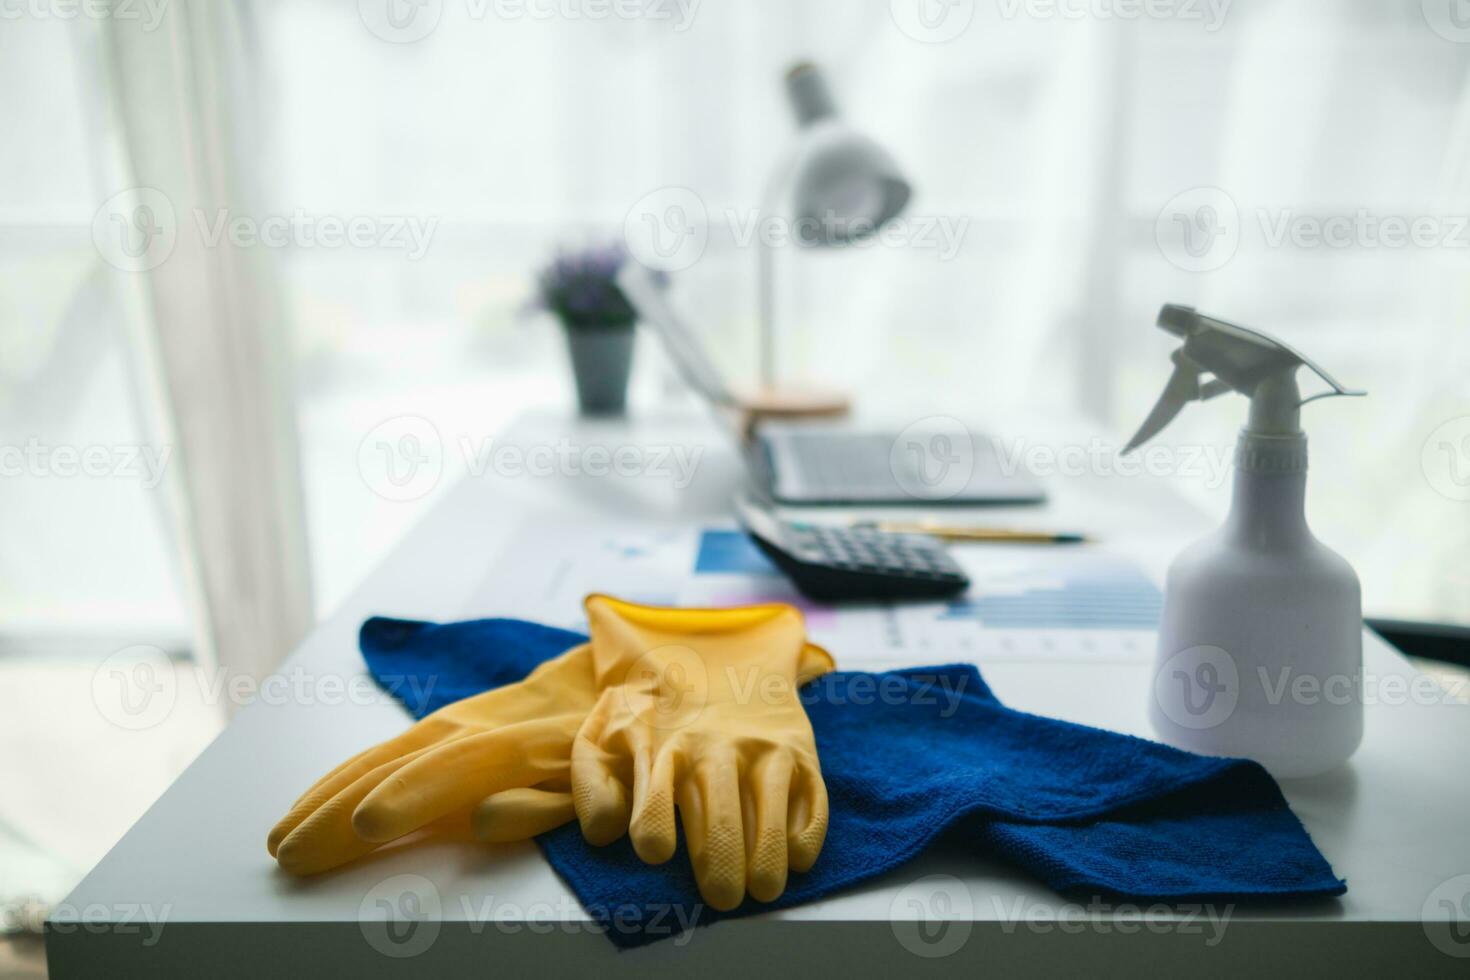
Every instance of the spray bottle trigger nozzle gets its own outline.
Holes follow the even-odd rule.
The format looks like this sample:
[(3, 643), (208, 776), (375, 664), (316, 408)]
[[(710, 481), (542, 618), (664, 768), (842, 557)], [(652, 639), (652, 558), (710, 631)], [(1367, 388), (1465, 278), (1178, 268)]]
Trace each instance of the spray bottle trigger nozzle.
[(1298, 403), (1299, 407), (1318, 400), (1333, 397), (1365, 397), (1369, 393), (1363, 389), (1333, 388), (1304, 398)]
[(1204, 401), (1233, 390), (1230, 385), (1218, 378), (1213, 378), (1201, 386), (1200, 391), (1199, 400)]
[(1199, 381), (1200, 369), (1179, 349), (1171, 355), (1175, 368), (1158, 400), (1148, 416), (1135, 434), (1122, 451), (1125, 455), (1131, 452), (1166, 426), (1188, 402), (1199, 398), (1201, 393)]
[[(1367, 392), (1346, 389), (1314, 361), (1268, 334), (1202, 314), (1191, 307), (1169, 304), (1160, 309), (1157, 325), (1168, 333), (1183, 339), (1184, 344), (1170, 355), (1175, 367), (1164, 390), (1142, 426), (1122, 451), (1130, 452), (1164, 428), (1188, 402), (1209, 400), (1230, 390), (1252, 399), (1251, 424), (1269, 432), (1298, 432), (1297, 409), (1305, 403), (1333, 395), (1360, 396)], [(1331, 390), (1303, 399), (1297, 389), (1294, 377), (1297, 368), (1305, 366), (1329, 386)]]

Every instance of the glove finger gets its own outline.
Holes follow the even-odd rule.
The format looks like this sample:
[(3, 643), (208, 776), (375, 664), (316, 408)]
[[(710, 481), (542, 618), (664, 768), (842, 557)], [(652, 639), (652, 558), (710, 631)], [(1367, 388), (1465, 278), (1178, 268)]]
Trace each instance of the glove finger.
[[(702, 791), (696, 779), (691, 776), (676, 785), (676, 801), (680, 822), (683, 828), (686, 847), (688, 851), (691, 868), (697, 869), (707, 849), (706, 838), (705, 804)], [(696, 869), (696, 880), (699, 875)]]
[(836, 665), (831, 654), (823, 648), (810, 642), (803, 643), (798, 662), (796, 684), (801, 686), (834, 670)]
[(392, 759), (362, 776), (316, 808), (281, 840), (275, 857), (283, 869), (294, 875), (311, 875), (339, 866), (373, 850), (378, 844), (362, 839), (353, 829), (352, 815), (357, 805), (385, 780), (417, 758), (429, 751), (425, 749), (401, 758)]
[[(733, 749), (721, 746), (696, 764), (694, 783), (698, 786), (697, 803), (699, 812), (685, 815), (686, 834), (690, 839), (690, 858), (701, 896), (715, 908), (724, 911), (737, 907), (744, 897), (746, 873), (739, 767)], [(697, 837), (689, 833), (690, 820), (701, 825)]]
[(449, 736), (456, 728), (439, 721), (419, 723), (394, 738), (365, 750), (343, 762), (322, 777), (297, 799), (288, 812), (269, 832), (267, 844), (269, 853), (275, 857), (283, 840), (319, 808), (367, 773), (392, 760), (409, 755)]
[(585, 839), (595, 846), (604, 846), (620, 838), (628, 829), (630, 818), (629, 791), (617, 772), (617, 759), (586, 735), (578, 734), (571, 751), (571, 773), (574, 807)]
[(360, 802), (352, 816), (352, 827), (363, 840), (384, 842), (411, 832), (429, 822), (457, 810), (469, 810), (474, 804), (502, 790), (533, 786), (564, 771), (569, 749), (567, 727), (557, 719), (523, 723), (462, 738), (422, 755), (379, 784)]
[(675, 815), (675, 786), (681, 777), (683, 752), (674, 747), (665, 747), (654, 759), (645, 777), (635, 779), (635, 797), (629, 829), (631, 841), (637, 855), (646, 863), (655, 865), (667, 862), (674, 854), (677, 843)]
[(773, 901), (783, 893), (786, 885), (788, 868), (787, 820), (789, 808), (788, 799), (794, 764), (789, 752), (778, 750), (768, 753), (757, 761), (748, 775), (745, 788), (745, 852), (747, 859), (746, 878), (748, 891), (754, 899), (764, 902)]
[(828, 823), (828, 798), (825, 784), (815, 763), (803, 761), (798, 764), (791, 796), (787, 825), (788, 858), (790, 869), (803, 873), (810, 869), (819, 855), (824, 842)]
[(525, 840), (566, 824), (576, 818), (572, 795), (569, 791), (537, 788), (515, 788), (491, 795), (476, 806), (472, 814), (472, 825), (476, 838), (493, 843), (501, 843)]

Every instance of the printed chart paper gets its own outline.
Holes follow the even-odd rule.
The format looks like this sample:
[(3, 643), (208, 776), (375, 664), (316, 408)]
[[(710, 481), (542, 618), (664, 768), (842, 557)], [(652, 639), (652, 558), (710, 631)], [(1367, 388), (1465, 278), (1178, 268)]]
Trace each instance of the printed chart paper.
[(884, 666), (1005, 660), (1089, 660), (1146, 661), (1151, 657), (1162, 601), (1159, 589), (1135, 564), (1096, 545), (952, 545), (952, 553), (973, 581), (968, 592), (949, 601), (828, 605), (804, 598), (737, 527), (606, 529), (568, 527), (524, 533), (513, 540), (464, 613), (467, 617), (512, 616), (585, 631), (582, 600), (590, 592), (603, 592), (635, 602), (719, 607), (776, 601), (792, 603), (803, 611), (812, 640), (830, 649), (843, 666)]

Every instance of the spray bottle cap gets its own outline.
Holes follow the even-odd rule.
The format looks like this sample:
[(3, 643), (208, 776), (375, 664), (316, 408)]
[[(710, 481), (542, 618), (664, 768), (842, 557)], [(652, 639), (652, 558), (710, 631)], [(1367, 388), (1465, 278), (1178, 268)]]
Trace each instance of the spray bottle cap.
[[(1251, 411), (1246, 431), (1257, 436), (1286, 436), (1299, 434), (1299, 407), (1311, 401), (1332, 396), (1363, 396), (1367, 391), (1345, 389), (1319, 365), (1280, 341), (1261, 332), (1196, 312), (1192, 307), (1165, 304), (1158, 315), (1158, 327), (1183, 339), (1185, 343), (1171, 355), (1175, 368), (1155, 406), (1123, 451), (1132, 451), (1162, 430), (1189, 401), (1206, 400), (1230, 390), (1251, 397)], [(1306, 365), (1331, 388), (1303, 400), (1295, 380), (1296, 369)]]

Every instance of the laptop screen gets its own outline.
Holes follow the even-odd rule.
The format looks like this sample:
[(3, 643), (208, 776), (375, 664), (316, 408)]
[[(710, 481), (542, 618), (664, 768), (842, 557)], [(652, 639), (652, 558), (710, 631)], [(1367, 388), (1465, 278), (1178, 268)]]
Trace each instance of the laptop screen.
[(723, 377), (708, 357), (694, 333), (668, 303), (663, 289), (653, 278), (647, 269), (635, 260), (625, 261), (617, 276), (617, 283), (641, 320), (653, 329), (684, 380), (700, 395), (717, 406), (734, 407), (736, 400), (726, 385)]

